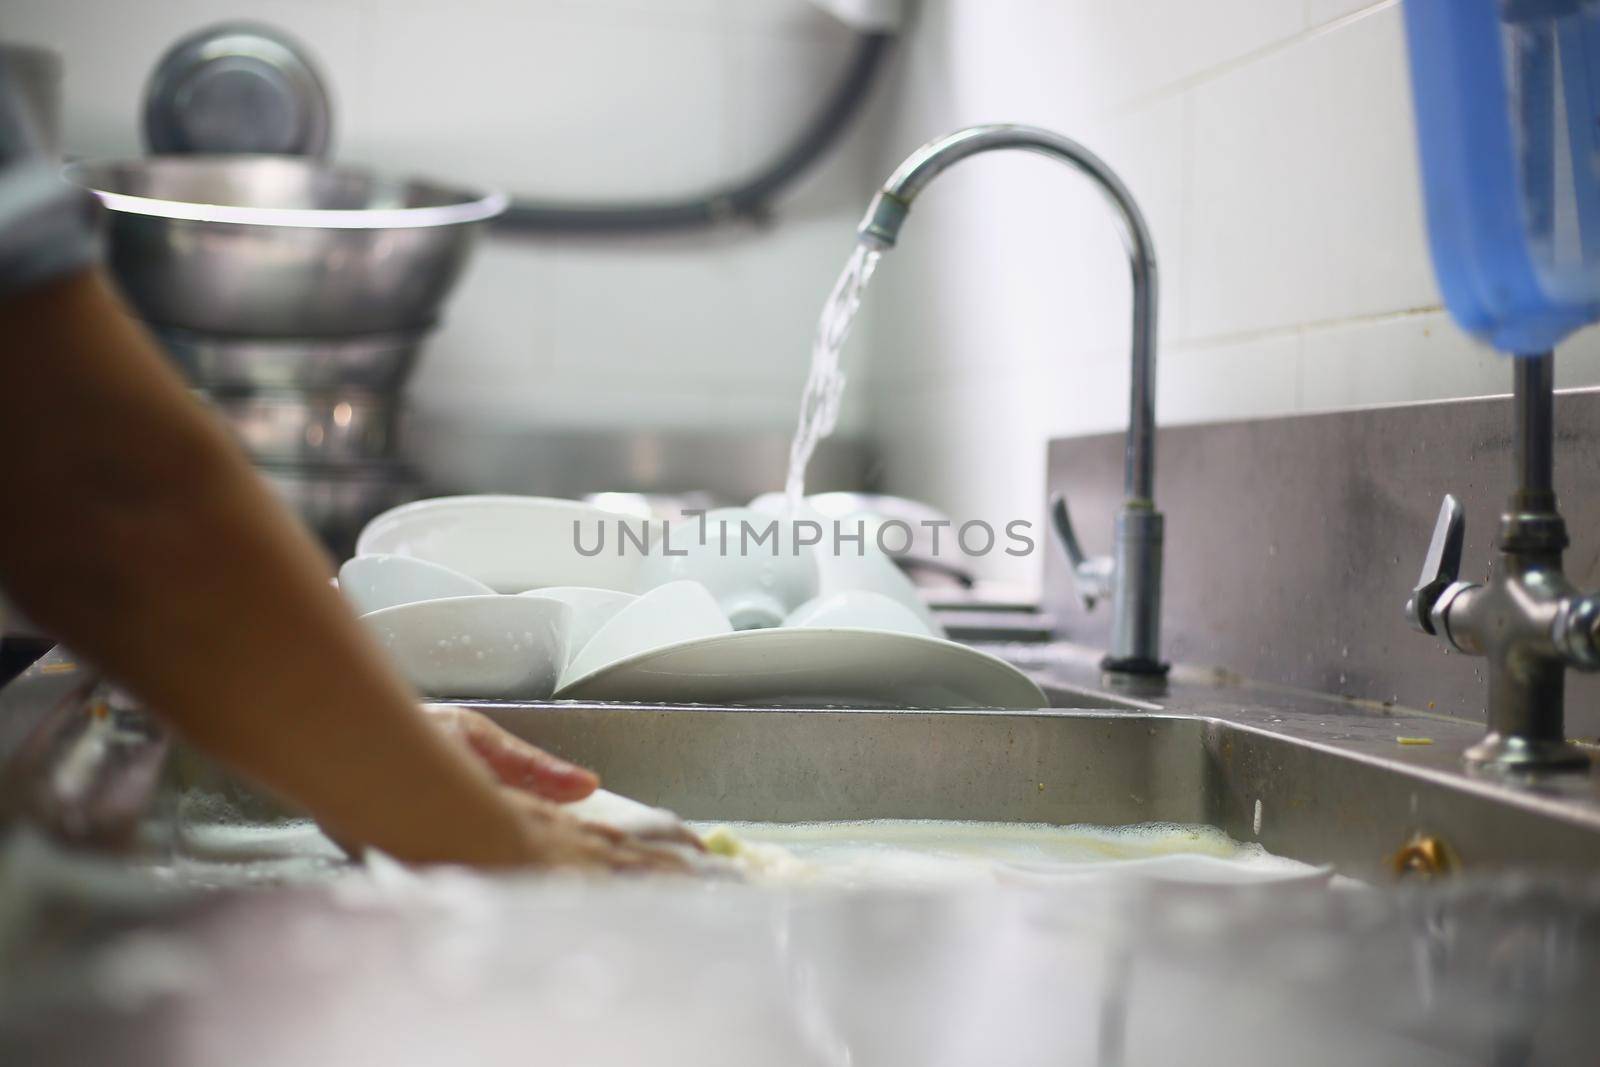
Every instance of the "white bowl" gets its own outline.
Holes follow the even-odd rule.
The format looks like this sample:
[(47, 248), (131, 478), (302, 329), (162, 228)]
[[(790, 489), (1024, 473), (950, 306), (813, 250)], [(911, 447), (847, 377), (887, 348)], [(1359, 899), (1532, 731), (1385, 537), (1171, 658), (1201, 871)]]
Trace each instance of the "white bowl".
[(369, 555), (353, 557), (341, 567), (338, 576), (338, 587), (360, 615), (398, 605), (436, 599), (490, 594), (494, 591), (479, 581), (442, 565), (408, 557), (391, 555)]
[(804, 546), (796, 553), (794, 525), (787, 520), (744, 508), (725, 508), (669, 525), (665, 538), (657, 537), (642, 565), (640, 579), (646, 589), (681, 579), (696, 581), (710, 591), (735, 630), (779, 626), (788, 614), (818, 594), (818, 572), (811, 547)]
[[(624, 607), (596, 632), (579, 654), (571, 659), (561, 677), (560, 688), (564, 688), (614, 663), (654, 649), (695, 639), (731, 632), (732, 628), (711, 594), (698, 583), (686, 580), (667, 583), (646, 593)], [(519, 598), (536, 602), (535, 597)]]
[[(787, 498), (781, 494), (767, 493), (753, 500), (751, 510), (768, 517), (779, 516), (785, 523), (800, 519), (820, 523), (824, 532), (820, 543), (811, 550), (817, 570), (816, 598), (853, 591), (873, 592), (893, 599), (911, 611), (931, 636), (945, 638), (946, 634), (914, 583), (891, 557), (876, 547), (875, 523), (862, 517), (836, 517), (822, 513), (807, 499), (796, 514), (789, 513)], [(844, 537), (854, 538), (859, 520), (863, 541), (834, 539), (835, 523)]]
[[(624, 520), (615, 513), (570, 500), (533, 497), (484, 495), (435, 498), (404, 505), (377, 516), (362, 531), (356, 546), (357, 555), (394, 554), (441, 564), (469, 576), (502, 593), (516, 593), (540, 587), (572, 585), (638, 592), (637, 572), (643, 554), (631, 548), (619, 553), (617, 523)], [(598, 542), (602, 549), (586, 556), (580, 549), (593, 552)]]
[(819, 578), (818, 595), (824, 597), (851, 591), (872, 592), (896, 601), (912, 613), (934, 637), (944, 638), (946, 633), (911, 580), (890, 557), (868, 542), (859, 555), (846, 545), (845, 550), (837, 554), (820, 551), (815, 555)]
[(556, 599), (491, 594), (408, 603), (361, 616), (410, 683), (425, 696), (443, 699), (545, 699), (552, 694), (567, 657), (567, 639), (572, 609)]
[(639, 599), (633, 594), (598, 588), (568, 586), (533, 589), (520, 595), (528, 597), (542, 597), (557, 600), (567, 604), (572, 609), (568, 637), (568, 663), (577, 656), (600, 628), (631, 602)]
[(863, 590), (850, 590), (816, 598), (803, 605), (784, 621), (785, 627), (833, 628), (861, 629), (903, 633), (921, 636), (936, 636), (917, 614), (900, 602), (882, 594)]

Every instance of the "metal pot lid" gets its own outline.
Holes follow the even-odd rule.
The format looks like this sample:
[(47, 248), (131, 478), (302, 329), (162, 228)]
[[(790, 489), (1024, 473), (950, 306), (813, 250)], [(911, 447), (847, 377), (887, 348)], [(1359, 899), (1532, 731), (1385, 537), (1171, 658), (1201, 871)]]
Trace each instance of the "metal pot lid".
[(180, 40), (162, 56), (147, 86), (144, 109), (144, 132), (147, 149), (153, 153), (240, 153), (327, 156), (331, 138), (331, 105), (324, 82), (303, 46), (281, 31), (257, 23), (231, 22), (210, 26)]

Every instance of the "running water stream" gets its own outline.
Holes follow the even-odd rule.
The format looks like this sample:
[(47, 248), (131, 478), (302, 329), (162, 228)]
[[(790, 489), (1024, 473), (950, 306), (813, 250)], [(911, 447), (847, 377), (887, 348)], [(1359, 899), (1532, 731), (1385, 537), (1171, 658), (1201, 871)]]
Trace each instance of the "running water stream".
[(837, 424), (846, 377), (840, 365), (840, 355), (865, 290), (881, 256), (881, 251), (859, 243), (834, 286), (822, 310), (812, 349), (812, 363), (802, 400), (797, 428), (792, 444), (785, 488), (791, 512), (797, 511), (803, 498), (806, 468), (818, 442), (832, 434)]

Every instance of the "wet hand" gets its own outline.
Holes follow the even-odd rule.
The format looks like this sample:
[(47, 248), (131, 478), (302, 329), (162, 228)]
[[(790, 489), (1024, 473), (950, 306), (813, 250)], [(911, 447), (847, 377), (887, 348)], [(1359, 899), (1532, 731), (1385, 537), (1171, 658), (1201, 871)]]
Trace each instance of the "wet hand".
[(581, 819), (562, 809), (561, 805), (590, 797), (600, 784), (597, 774), (554, 756), (504, 730), (486, 716), (471, 709), (454, 706), (426, 707), (429, 720), (479, 759), (503, 786), (502, 793), (523, 815), (532, 837), (534, 865), (595, 871), (686, 873), (690, 869), (680, 853), (661, 845), (675, 845), (703, 851), (702, 843), (686, 827), (668, 828), (648, 827), (644, 832), (632, 833), (597, 822)]
[(535, 866), (575, 870), (632, 873), (689, 873), (690, 867), (681, 854), (602, 824), (581, 821), (564, 811), (558, 804), (509, 788), (504, 794), (523, 816), (528, 826), (533, 852), (531, 861)]
[(436, 706), (425, 709), (431, 721), (448, 735), (461, 743), (486, 766), (507, 789), (558, 803), (580, 800), (592, 794), (599, 785), (599, 778), (591, 771), (560, 759), (513, 735), (479, 712), (457, 706)]

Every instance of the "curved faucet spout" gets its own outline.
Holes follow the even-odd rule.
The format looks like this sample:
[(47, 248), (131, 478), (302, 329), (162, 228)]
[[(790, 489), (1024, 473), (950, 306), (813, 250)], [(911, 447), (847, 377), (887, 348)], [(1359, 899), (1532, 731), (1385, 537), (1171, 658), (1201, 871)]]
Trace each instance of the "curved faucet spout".
[(1129, 420), (1124, 466), (1125, 502), (1117, 521), (1113, 605), (1113, 645), (1107, 669), (1146, 674), (1165, 672), (1159, 656), (1159, 617), (1163, 519), (1154, 506), (1155, 371), (1158, 283), (1153, 242), (1144, 217), (1128, 188), (1099, 157), (1071, 139), (1045, 129), (1021, 125), (999, 124), (970, 127), (925, 145), (906, 159), (878, 192), (858, 228), (859, 241), (882, 251), (894, 247), (915, 198), (937, 175), (960, 160), (989, 151), (1016, 149), (1047, 155), (1087, 175), (1108, 200), (1114, 211), (1128, 255), (1132, 282), (1132, 328)]

